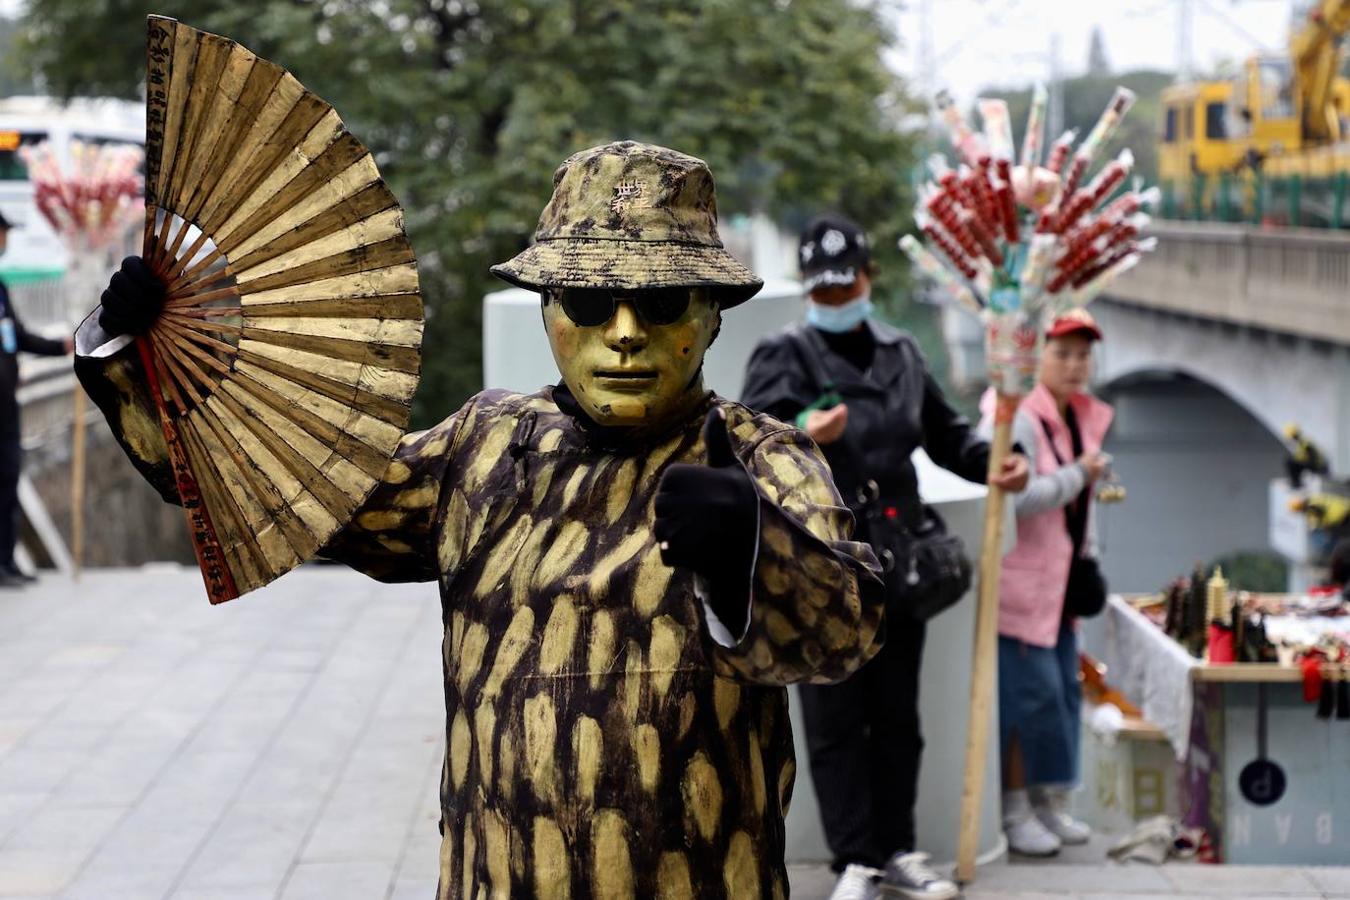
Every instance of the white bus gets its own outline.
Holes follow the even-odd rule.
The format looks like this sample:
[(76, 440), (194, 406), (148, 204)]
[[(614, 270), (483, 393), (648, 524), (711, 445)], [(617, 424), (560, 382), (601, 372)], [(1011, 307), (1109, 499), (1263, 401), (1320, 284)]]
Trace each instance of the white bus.
[(69, 165), (72, 140), (90, 144), (127, 144), (141, 147), (144, 143), (144, 109), (142, 104), (110, 99), (77, 99), (65, 104), (49, 97), (0, 97), (0, 212), (12, 223), (7, 252), (0, 259), (0, 274), (11, 287), (26, 283), (57, 278), (66, 269), (68, 252), (34, 205), (34, 191), (18, 149), (48, 141), (62, 166)]

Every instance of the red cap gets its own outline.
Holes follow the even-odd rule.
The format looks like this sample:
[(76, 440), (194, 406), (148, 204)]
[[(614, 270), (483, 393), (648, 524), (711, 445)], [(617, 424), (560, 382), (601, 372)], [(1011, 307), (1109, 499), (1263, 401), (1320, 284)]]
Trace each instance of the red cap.
[(1075, 333), (1085, 333), (1093, 340), (1100, 340), (1104, 338), (1102, 332), (1092, 316), (1085, 309), (1074, 309), (1056, 318), (1046, 332), (1046, 337), (1052, 339)]

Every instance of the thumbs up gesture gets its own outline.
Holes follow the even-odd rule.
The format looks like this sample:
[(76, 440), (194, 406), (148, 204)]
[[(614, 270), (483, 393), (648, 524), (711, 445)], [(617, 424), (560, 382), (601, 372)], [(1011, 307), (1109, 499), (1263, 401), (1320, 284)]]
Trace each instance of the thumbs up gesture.
[(654, 501), (655, 520), (654, 533), (661, 546), (662, 559), (668, 565), (688, 568), (716, 583), (727, 583), (732, 579), (748, 579), (756, 545), (758, 518), (758, 495), (751, 479), (734, 455), (724, 413), (716, 407), (709, 412), (702, 429), (707, 452), (706, 464), (673, 464), (664, 473)]

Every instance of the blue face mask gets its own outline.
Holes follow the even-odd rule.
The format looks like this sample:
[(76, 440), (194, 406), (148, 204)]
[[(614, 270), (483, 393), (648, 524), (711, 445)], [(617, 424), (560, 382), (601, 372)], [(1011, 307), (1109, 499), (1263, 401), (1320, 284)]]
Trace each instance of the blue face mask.
[(873, 308), (869, 293), (864, 293), (858, 297), (842, 305), (832, 306), (817, 303), (808, 299), (806, 306), (806, 319), (807, 323), (823, 331), (834, 333), (845, 333), (853, 330), (871, 316)]

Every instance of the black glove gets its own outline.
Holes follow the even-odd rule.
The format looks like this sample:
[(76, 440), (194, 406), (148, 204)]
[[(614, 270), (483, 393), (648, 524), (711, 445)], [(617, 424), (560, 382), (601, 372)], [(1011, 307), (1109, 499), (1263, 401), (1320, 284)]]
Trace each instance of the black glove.
[(673, 464), (664, 472), (654, 502), (655, 519), (654, 533), (661, 546), (662, 559), (668, 565), (688, 568), (708, 579), (713, 586), (713, 607), (734, 634), (744, 620), (748, 585), (757, 537), (758, 494), (752, 481), (734, 456), (723, 411), (713, 408), (705, 420), (703, 432), (707, 453), (707, 465)]
[(113, 336), (126, 334), (141, 335), (148, 331), (160, 313), (167, 296), (166, 287), (140, 256), (130, 256), (123, 260), (120, 270), (113, 274), (108, 288), (102, 293), (99, 325), (106, 334)]

